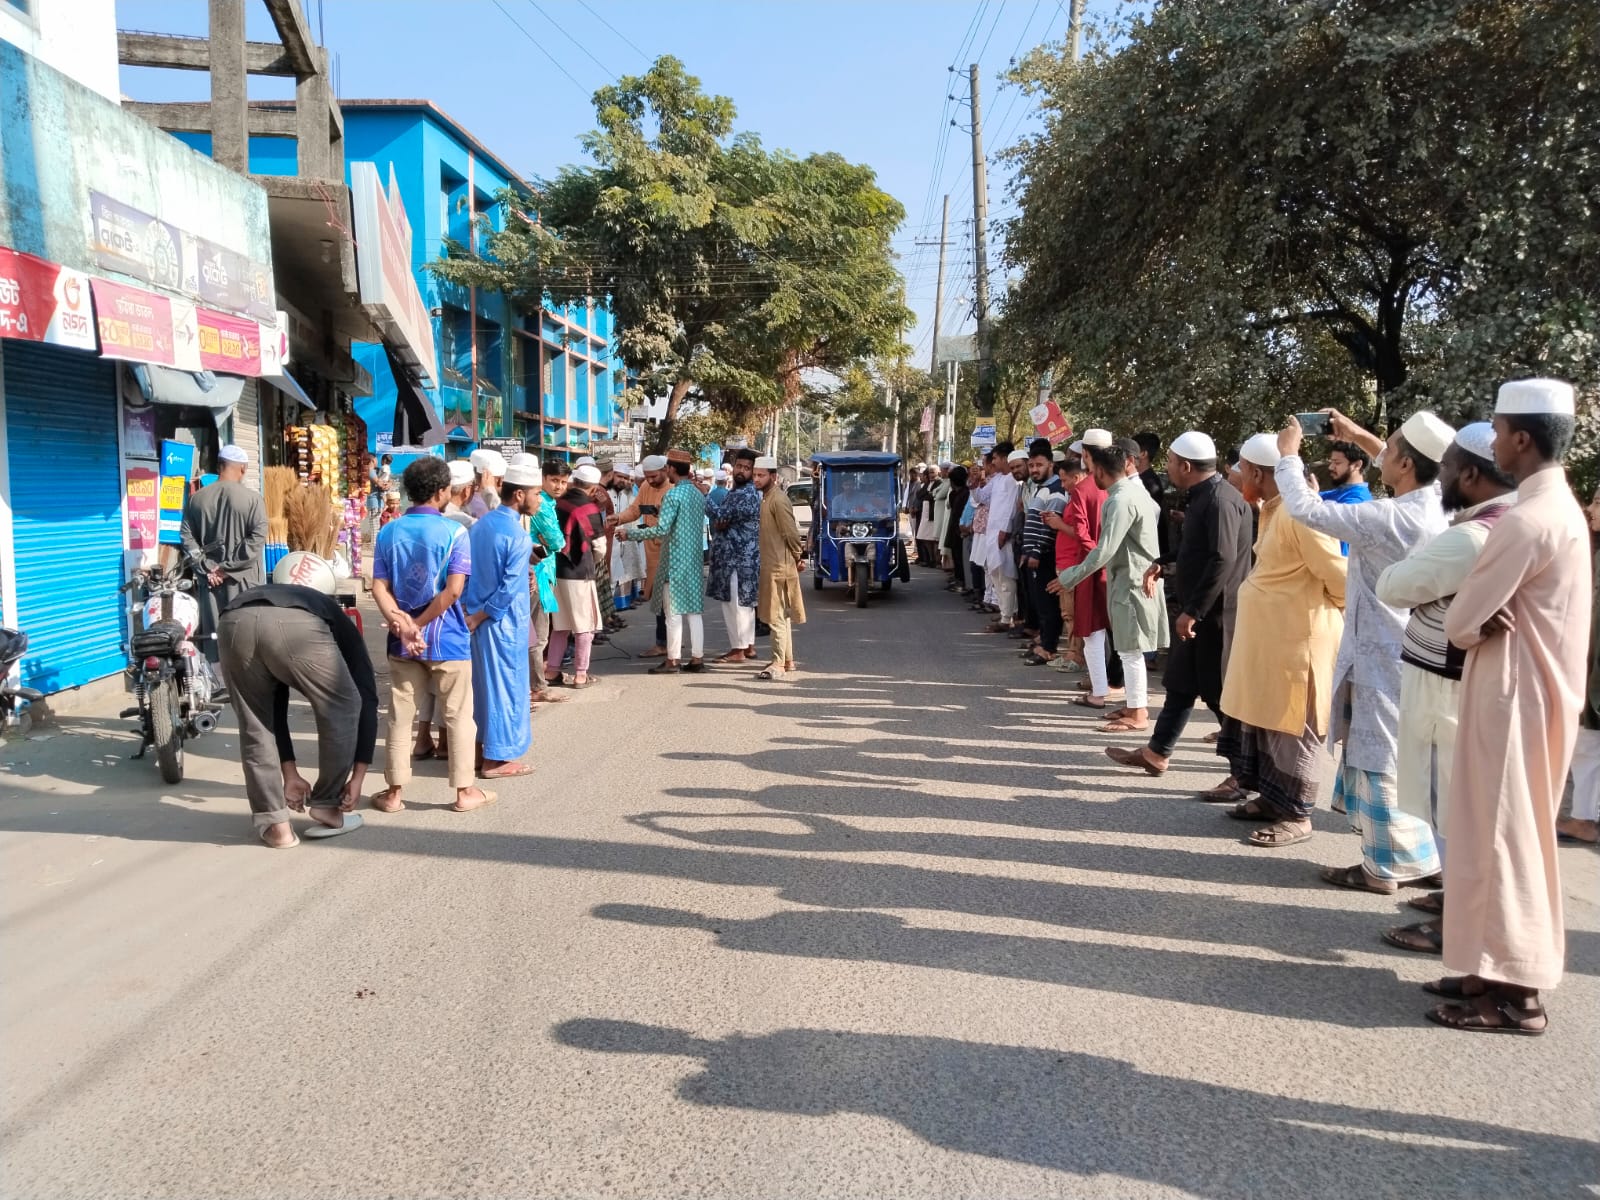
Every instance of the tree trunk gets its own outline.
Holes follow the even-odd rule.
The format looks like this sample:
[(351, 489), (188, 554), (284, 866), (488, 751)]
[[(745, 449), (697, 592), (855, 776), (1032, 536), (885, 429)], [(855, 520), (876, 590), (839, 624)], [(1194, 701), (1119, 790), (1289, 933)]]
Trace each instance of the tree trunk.
[(657, 453), (665, 453), (671, 446), (672, 438), (681, 401), (693, 385), (691, 380), (681, 379), (674, 383), (670, 393), (665, 414), (658, 428), (655, 448)]

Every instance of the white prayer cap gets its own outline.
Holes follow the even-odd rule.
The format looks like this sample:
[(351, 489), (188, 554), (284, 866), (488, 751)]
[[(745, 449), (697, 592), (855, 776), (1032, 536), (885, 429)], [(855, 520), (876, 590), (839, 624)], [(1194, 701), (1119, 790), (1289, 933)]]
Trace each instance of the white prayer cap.
[(1277, 435), (1272, 433), (1257, 433), (1244, 442), (1239, 451), (1241, 460), (1257, 466), (1270, 469), (1275, 467), (1281, 457), (1278, 447)]
[(772, 456), (760, 456), (755, 459), (754, 468), (770, 471), (776, 471), (778, 468), (778, 463), (776, 458)]
[[(542, 467), (537, 456), (529, 453), (520, 453), (512, 456), (508, 463), (505, 481), (522, 486), (536, 486), (542, 484)], [(512, 478), (514, 472), (517, 478)]]
[(470, 454), (470, 465), (476, 474), (498, 477), (503, 476), (507, 465), (505, 459), (499, 452), (492, 449), (480, 448)]
[(1212, 438), (1202, 432), (1190, 430), (1182, 434), (1171, 443), (1170, 450), (1175, 455), (1191, 462), (1209, 460), (1215, 460), (1218, 454)]
[(1108, 448), (1112, 445), (1114, 440), (1110, 431), (1099, 428), (1092, 428), (1085, 431), (1082, 438), (1082, 446), (1088, 448)]
[(1492, 423), (1485, 421), (1471, 422), (1456, 433), (1454, 440), (1463, 450), (1485, 460), (1494, 461), (1493, 448), (1495, 440), (1495, 431)]
[(665, 470), (668, 460), (662, 455), (651, 455), (643, 459), (641, 469), (646, 472), (656, 472)]
[(729, 469), (724, 465), (719, 465), (714, 472), (714, 478), (721, 480), (726, 479), (729, 475)]
[(508, 464), (503, 480), (504, 484), (520, 487), (536, 487), (542, 484), (542, 470), (536, 461), (530, 464), (516, 461), (530, 456), (518, 455)]
[(948, 470), (953, 469), (956, 464), (953, 461), (945, 460), (939, 463), (940, 470)]
[(450, 481), (452, 488), (459, 488), (471, 484), (474, 479), (475, 473), (470, 462), (459, 458), (448, 463)]
[(235, 464), (248, 464), (248, 455), (243, 449), (235, 445), (230, 444), (221, 447), (218, 455), (219, 461)]
[(924, 462), (920, 462), (916, 464), (915, 469), (919, 471), (925, 470), (927, 468), (927, 464)]
[(1029, 457), (1027, 451), (1019, 449), (1010, 452), (1007, 459), (1008, 463), (1012, 463), (1026, 461)]
[(585, 455), (577, 459), (574, 466), (597, 465), (595, 458), (591, 456)]
[(1081, 456), (1084, 452), (1085, 448), (1085, 444), (1083, 440), (1079, 439), (1071, 442), (1068, 448), (1073, 454)]
[(1496, 415), (1575, 415), (1575, 398), (1573, 386), (1565, 381), (1543, 378), (1508, 381), (1499, 388), (1495, 410)]
[(1055, 449), (1052, 453), (1052, 461), (1055, 463), (1062, 463), (1066, 461), (1066, 453), (1059, 449)]
[(1414, 414), (1405, 421), (1400, 429), (1401, 435), (1412, 449), (1422, 456), (1436, 463), (1440, 462), (1455, 435), (1454, 429), (1430, 412), (1423, 411)]
[(585, 486), (592, 486), (600, 481), (601, 473), (593, 463), (576, 466), (571, 477), (578, 483)]

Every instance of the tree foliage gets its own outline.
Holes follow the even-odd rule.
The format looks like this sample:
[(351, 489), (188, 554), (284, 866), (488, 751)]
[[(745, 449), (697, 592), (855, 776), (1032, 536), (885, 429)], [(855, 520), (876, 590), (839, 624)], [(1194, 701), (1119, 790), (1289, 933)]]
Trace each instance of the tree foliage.
[(565, 167), (541, 187), (536, 213), (509, 220), (501, 231), (484, 226), (483, 254), (474, 258), (457, 245), (433, 268), (444, 278), (508, 292), (529, 304), (594, 296), (606, 298), (617, 318), (617, 352), (645, 394), (669, 397), (659, 441), (668, 443), (681, 403), (692, 393), (736, 425), (799, 396), (807, 369), (841, 370), (859, 358), (893, 345), (906, 318), (889, 241), (904, 209), (877, 186), (873, 172), (833, 154), (796, 155), (765, 149), (753, 133), (735, 133), (733, 101), (707, 94), (677, 59), (664, 55), (643, 75), (626, 77), (594, 94), (597, 127), (583, 139), (591, 164)]
[(1499, 380), (1526, 373), (1552, 374), (1591, 384), (1600, 360), (1600, 5), (1544, 0), (1165, 0), (1113, 30), (1076, 66), (1041, 48), (1017, 72), (1043, 105), (1045, 128), (1014, 150), (1020, 215), (1008, 226), (1007, 254), (1022, 276), (1004, 305), (1004, 331), (1033, 367), (1055, 365), (1063, 407), (1094, 419), (1173, 432), (1192, 424), (1233, 440), (1299, 410), (1332, 403), (1383, 429), (1424, 405), (1454, 418), (1486, 410)]

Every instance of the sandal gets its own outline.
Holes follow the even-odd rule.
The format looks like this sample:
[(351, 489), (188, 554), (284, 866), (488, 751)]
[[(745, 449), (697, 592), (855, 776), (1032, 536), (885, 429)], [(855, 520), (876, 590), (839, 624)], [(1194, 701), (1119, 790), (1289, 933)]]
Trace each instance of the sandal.
[(1070, 700), (1071, 705), (1097, 710), (1104, 710), (1107, 706), (1106, 701), (1094, 702), (1091, 693), (1081, 693)]
[(707, 667), (702, 658), (693, 658), (688, 663), (682, 664), (681, 669), (687, 673), (698, 673), (706, 671)]
[(1453, 976), (1423, 983), (1421, 987), (1427, 993), (1453, 1000), (1472, 999), (1483, 995), (1489, 990), (1487, 983), (1477, 976)]
[(483, 803), (469, 807), (461, 807), (458, 802), (449, 806), (448, 811), (460, 813), (479, 811), (495, 804), (498, 799), (498, 793), (489, 789), (479, 789), (484, 798)]
[(562, 685), (570, 689), (579, 690), (586, 689), (595, 685), (599, 681), (594, 677), (587, 674), (581, 682), (575, 676), (565, 677)]
[(1273, 822), (1283, 823), (1284, 819), (1276, 815), (1258, 798), (1244, 800), (1226, 811), (1230, 818), (1246, 821)]
[(643, 652), (638, 656), (642, 659), (661, 658), (666, 658), (666, 649), (663, 647), (652, 647), (650, 650)]
[[(1463, 1031), (1501, 1033), (1525, 1036), (1541, 1036), (1549, 1025), (1544, 1008), (1537, 1001), (1496, 988), (1471, 999), (1470, 1003), (1451, 1003), (1437, 1006), (1424, 1014), (1431, 1022), (1448, 1028)], [(1525, 1005), (1524, 1000), (1531, 1002), (1531, 1008)]]
[(1252, 831), (1244, 840), (1247, 844), (1261, 848), (1281, 848), (1301, 843), (1310, 840), (1313, 835), (1313, 830), (1309, 821), (1280, 820)]
[(1385, 943), (1407, 951), (1437, 955), (1442, 955), (1443, 947), (1442, 930), (1437, 922), (1419, 922), (1384, 931), (1381, 936)]
[(531, 765), (524, 763), (512, 762), (487, 771), (480, 770), (477, 774), (478, 779), (499, 779), (520, 777), (534, 774), (534, 769)]
[(765, 668), (754, 676), (755, 679), (762, 681), (771, 681), (781, 679), (788, 673), (774, 665)]
[(680, 667), (676, 662), (666, 660), (648, 669), (647, 673), (653, 675), (663, 675), (679, 673)]
[(1146, 756), (1143, 749), (1127, 750), (1116, 747), (1105, 747), (1105, 753), (1108, 758), (1122, 766), (1144, 770), (1149, 775), (1158, 777), (1164, 774), (1168, 767), (1153, 763)]
[(1234, 784), (1232, 776), (1210, 789), (1194, 793), (1192, 798), (1197, 801), (1206, 802), (1237, 803), (1249, 799), (1248, 792)]
[(1404, 903), (1415, 910), (1436, 917), (1442, 917), (1444, 909), (1444, 891), (1435, 891), (1422, 896), (1409, 899)]
[(386, 800), (390, 795), (392, 789), (386, 789), (372, 796), (370, 800), (371, 806), (377, 811), (388, 813), (395, 813), (406, 810), (403, 801), (398, 802), (393, 808), (386, 807), (379, 801)]
[(1361, 863), (1347, 868), (1325, 867), (1320, 870), (1319, 876), (1323, 881), (1339, 887), (1355, 890), (1361, 890), (1383, 895), (1393, 895), (1398, 889), (1398, 885), (1391, 881), (1375, 879), (1368, 874)]
[(1151, 726), (1148, 721), (1141, 724), (1136, 724), (1126, 718), (1119, 717), (1105, 725), (1098, 727), (1097, 732), (1106, 733), (1138, 732), (1146, 730)]
[(564, 682), (565, 678), (564, 674), (559, 673), (553, 677), (546, 674), (545, 679), (546, 688), (566, 686)]
[(745, 661), (746, 657), (744, 650), (740, 649), (731, 650), (713, 660), (716, 664), (726, 664), (737, 663)]

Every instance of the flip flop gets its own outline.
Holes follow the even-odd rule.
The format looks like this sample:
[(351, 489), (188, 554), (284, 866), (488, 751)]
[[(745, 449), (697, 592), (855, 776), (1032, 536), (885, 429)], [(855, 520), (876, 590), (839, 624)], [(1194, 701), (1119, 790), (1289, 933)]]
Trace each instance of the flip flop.
[(384, 791), (379, 793), (368, 799), (375, 811), (390, 814), (405, 811), (405, 805), (403, 801), (398, 807), (391, 809), (385, 809), (378, 806), (377, 802), (378, 798), (387, 794), (388, 788)]
[(1118, 718), (1103, 726), (1097, 728), (1097, 732), (1106, 733), (1139, 732), (1146, 730), (1150, 727), (1150, 723), (1134, 724), (1122, 718)]
[(1097, 703), (1092, 701), (1087, 694), (1081, 694), (1070, 701), (1073, 706), (1086, 708), (1094, 710), (1102, 710), (1108, 706), (1104, 701)]
[(314, 823), (302, 836), (309, 840), (324, 840), (337, 837), (361, 828), (364, 822), (360, 813), (348, 812), (343, 815), (343, 824), (336, 828), (326, 826), (320, 823)]
[(489, 789), (480, 789), (485, 798), (485, 803), (464, 809), (453, 804), (449, 807), (449, 811), (460, 813), (474, 812), (494, 805), (498, 799), (498, 793)]
[(300, 844), (300, 838), (296, 834), (290, 842), (280, 845), (276, 845), (266, 842), (264, 836), (264, 831), (265, 827), (257, 828), (257, 834), (258, 838), (265, 847), (269, 849), (277, 850), (293, 848)]
[(514, 763), (488, 771), (480, 771), (476, 774), (478, 779), (497, 779), (523, 777), (534, 773), (534, 769), (531, 765), (524, 763)]
[(1164, 774), (1167, 768), (1153, 764), (1146, 758), (1141, 750), (1126, 750), (1116, 747), (1105, 747), (1105, 753), (1108, 758), (1122, 766), (1143, 770), (1149, 775), (1158, 777)]

